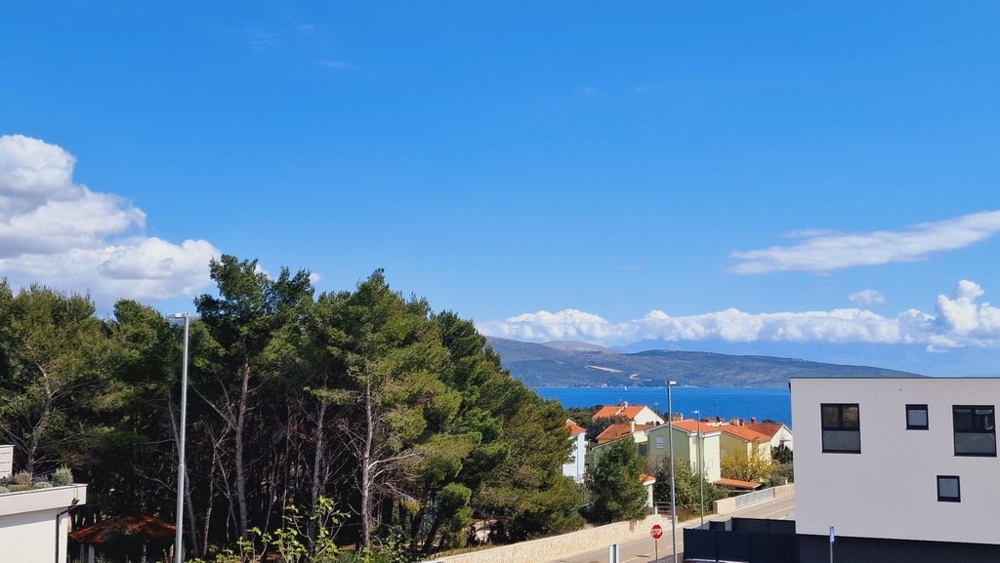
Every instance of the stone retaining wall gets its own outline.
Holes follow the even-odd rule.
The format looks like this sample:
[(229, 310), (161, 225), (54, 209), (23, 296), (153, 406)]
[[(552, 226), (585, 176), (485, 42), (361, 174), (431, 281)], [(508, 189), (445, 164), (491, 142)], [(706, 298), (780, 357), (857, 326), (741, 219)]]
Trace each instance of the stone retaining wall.
[(619, 543), (623, 543), (645, 537), (651, 540), (650, 531), (654, 523), (664, 527), (664, 536), (670, 536), (670, 520), (668, 516), (653, 515), (641, 520), (614, 523), (585, 529), (561, 535), (457, 555), (436, 558), (432, 561), (446, 563), (534, 563), (566, 557)]

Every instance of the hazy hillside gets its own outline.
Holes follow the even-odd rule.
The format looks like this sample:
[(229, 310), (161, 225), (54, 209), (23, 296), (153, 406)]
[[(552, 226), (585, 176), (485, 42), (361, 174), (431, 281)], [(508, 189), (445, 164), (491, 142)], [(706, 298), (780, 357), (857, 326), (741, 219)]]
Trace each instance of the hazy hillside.
[(627, 353), (585, 344), (563, 342), (540, 344), (488, 337), (488, 342), (501, 357), (503, 365), (517, 378), (534, 387), (609, 386), (664, 386), (666, 381), (673, 380), (682, 385), (721, 387), (777, 387), (786, 385), (790, 377), (921, 377), (910, 373), (871, 367), (822, 363), (778, 357), (729, 355), (716, 353), (655, 350)]

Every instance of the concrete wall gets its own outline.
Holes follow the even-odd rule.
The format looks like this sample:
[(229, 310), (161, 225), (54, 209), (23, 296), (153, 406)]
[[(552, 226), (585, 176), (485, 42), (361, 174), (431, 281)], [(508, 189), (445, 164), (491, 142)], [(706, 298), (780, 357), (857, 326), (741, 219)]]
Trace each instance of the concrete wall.
[(0, 494), (0, 561), (16, 563), (51, 563), (55, 561), (66, 561), (67, 534), (69, 520), (63, 512), (73, 504), (75, 498), (78, 504), (86, 503), (86, 485), (72, 485), (68, 486)]
[[(796, 516), (798, 534), (825, 536), (834, 525), (838, 536), (848, 537), (1000, 544), (997, 522), (1000, 518), (1000, 459), (995, 456), (955, 456), (953, 413), (954, 405), (990, 405), (1000, 408), (1000, 379), (989, 378), (791, 379), (792, 413), (797, 445), (795, 452)], [(858, 404), (861, 453), (823, 453), (820, 405), (824, 403)], [(960, 476), (961, 502), (939, 502), (936, 496), (938, 475)], [(906, 404), (927, 404), (929, 428), (925, 430), (906, 430)]]
[(0, 445), (0, 478), (8, 477), (12, 475), (13, 461), (13, 445)]
[(552, 537), (463, 554), (436, 558), (432, 560), (448, 563), (533, 563), (566, 557), (619, 543), (648, 537), (652, 543), (650, 531), (654, 524), (658, 524), (664, 528), (664, 535), (670, 537), (670, 517), (654, 515), (643, 520), (610, 524)]

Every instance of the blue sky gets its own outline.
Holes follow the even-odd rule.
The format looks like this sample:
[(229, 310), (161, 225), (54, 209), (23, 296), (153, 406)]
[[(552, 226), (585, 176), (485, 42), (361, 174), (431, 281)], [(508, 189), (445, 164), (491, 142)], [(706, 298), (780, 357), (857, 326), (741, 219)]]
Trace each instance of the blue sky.
[(999, 293), (1000, 145), (1000, 5), (991, 2), (935, 3), (639, 2), (627, 3), (547, 2), (79, 2), (6, 2), (0, 12), (0, 274), (16, 285), (37, 282), (68, 291), (88, 291), (105, 313), (117, 297), (132, 297), (167, 311), (190, 310), (193, 295), (212, 290), (206, 262), (222, 252), (259, 260), (265, 270), (308, 268), (321, 292), (348, 289), (381, 267), (395, 290), (426, 297), (436, 310), (452, 309), (490, 334), (534, 341), (575, 340), (618, 346), (642, 340), (671, 348), (770, 353), (954, 375), (1000, 373), (1000, 310), (989, 303)]

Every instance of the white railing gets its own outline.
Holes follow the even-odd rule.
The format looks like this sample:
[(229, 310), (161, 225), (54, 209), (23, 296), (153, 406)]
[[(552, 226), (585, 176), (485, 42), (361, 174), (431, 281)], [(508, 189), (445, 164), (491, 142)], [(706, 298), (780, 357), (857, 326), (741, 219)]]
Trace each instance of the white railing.
[(761, 490), (733, 497), (735, 504), (735, 508), (738, 509), (750, 506), (762, 502), (773, 499), (775, 495), (774, 489), (772, 488)]

